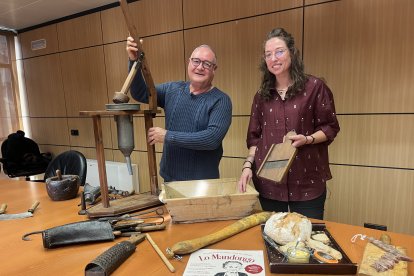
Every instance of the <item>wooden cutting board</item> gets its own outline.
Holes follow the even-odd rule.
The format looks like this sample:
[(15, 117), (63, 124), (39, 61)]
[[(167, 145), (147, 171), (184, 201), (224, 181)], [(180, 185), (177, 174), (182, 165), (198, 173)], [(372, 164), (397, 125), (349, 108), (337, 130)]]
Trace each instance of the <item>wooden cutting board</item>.
[(287, 173), (295, 157), (298, 149), (292, 146), (292, 141), (287, 138), (288, 137), (297, 134), (293, 131), (290, 131), (285, 135), (283, 143), (276, 144), (272, 144), (272, 145), (267, 154), (257, 173), (258, 176), (264, 178), (268, 179), (277, 183), (280, 183)]
[[(407, 262), (403, 261), (399, 261), (394, 267), (393, 269), (383, 272), (377, 272), (371, 265), (383, 255), (385, 251), (376, 246), (369, 242), (368, 242), (365, 248), (362, 261), (357, 275), (367, 275), (390, 276), (403, 276), (408, 275)], [(407, 254), (403, 248), (396, 246), (403, 254)]]

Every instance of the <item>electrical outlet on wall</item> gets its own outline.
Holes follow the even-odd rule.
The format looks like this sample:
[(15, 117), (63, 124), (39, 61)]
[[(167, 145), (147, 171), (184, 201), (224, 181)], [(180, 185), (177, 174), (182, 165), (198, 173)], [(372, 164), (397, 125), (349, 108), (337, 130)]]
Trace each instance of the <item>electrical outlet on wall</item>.
[(70, 132), (72, 136), (79, 136), (79, 130), (77, 129), (71, 129)]

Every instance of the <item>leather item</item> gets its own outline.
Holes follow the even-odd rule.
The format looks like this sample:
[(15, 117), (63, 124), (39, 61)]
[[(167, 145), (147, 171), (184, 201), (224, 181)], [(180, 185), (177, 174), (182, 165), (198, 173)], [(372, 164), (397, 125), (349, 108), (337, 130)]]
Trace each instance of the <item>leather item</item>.
[(45, 248), (53, 248), (66, 245), (73, 244), (90, 242), (105, 241), (112, 241), (115, 237), (113, 233), (111, 225), (109, 222), (90, 221), (86, 221), (84, 222), (80, 222), (68, 224), (60, 226), (43, 231), (42, 235), (43, 239), (43, 244)]
[(30, 240), (26, 237), (33, 234), (42, 233), (43, 244), (44, 248), (54, 248), (67, 245), (83, 243), (105, 241), (111, 241), (115, 239), (112, 228), (111, 224), (107, 221), (96, 221), (92, 220), (90, 221), (86, 221), (67, 224), (63, 225), (41, 231), (32, 232), (24, 235), (22, 240)]

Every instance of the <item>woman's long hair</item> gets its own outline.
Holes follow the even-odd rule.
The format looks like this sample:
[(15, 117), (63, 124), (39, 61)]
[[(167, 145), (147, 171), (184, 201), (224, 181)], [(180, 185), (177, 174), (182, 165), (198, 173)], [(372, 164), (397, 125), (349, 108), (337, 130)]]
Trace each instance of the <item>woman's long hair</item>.
[[(273, 38), (277, 37), (285, 42), (289, 51), (291, 59), (291, 65), (289, 69), (290, 76), (293, 82), (286, 93), (285, 99), (290, 98), (294, 96), (303, 89), (307, 80), (307, 76), (304, 72), (304, 65), (302, 59), (301, 59), (299, 50), (295, 47), (294, 40), (291, 34), (286, 32), (283, 28), (276, 28), (271, 31), (267, 36), (266, 40), (263, 44), (263, 49), (265, 49), (265, 45), (267, 41)], [(260, 88), (259, 93), (264, 99), (269, 100), (272, 96), (272, 90), (273, 94), (276, 87), (276, 79), (275, 75), (270, 72), (267, 67), (266, 61), (262, 58), (259, 69), (262, 73), (262, 82)]]

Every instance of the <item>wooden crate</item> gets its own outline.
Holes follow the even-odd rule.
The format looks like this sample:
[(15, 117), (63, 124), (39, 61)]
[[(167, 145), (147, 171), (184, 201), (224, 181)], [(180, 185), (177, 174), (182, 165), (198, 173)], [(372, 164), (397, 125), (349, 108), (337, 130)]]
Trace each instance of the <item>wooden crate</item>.
[(199, 180), (191, 181), (183, 181), (171, 182), (163, 184), (162, 191), (160, 195), (160, 200), (165, 203), (174, 223), (190, 223), (206, 221), (223, 220), (238, 219), (252, 214), (255, 205), (258, 199), (258, 192), (252, 187), (248, 185), (245, 193), (239, 193), (236, 179), (232, 178), (224, 179)]

